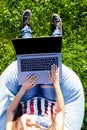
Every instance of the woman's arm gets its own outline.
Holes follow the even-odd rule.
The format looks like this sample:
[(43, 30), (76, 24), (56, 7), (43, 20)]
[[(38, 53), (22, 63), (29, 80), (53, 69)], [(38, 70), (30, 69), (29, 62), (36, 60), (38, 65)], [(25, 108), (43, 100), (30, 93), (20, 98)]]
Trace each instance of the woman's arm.
[(30, 89), (35, 86), (37, 80), (37, 76), (35, 75), (31, 75), (33, 76), (28, 76), (22, 86), (20, 90), (17, 94), (14, 99), (9, 106), (7, 110), (6, 121), (6, 130), (11, 130), (13, 118), (14, 118), (14, 114), (17, 107), (21, 99), (27, 90)]
[[(59, 130), (63, 130), (64, 128), (64, 120), (65, 108), (64, 101), (60, 86), (59, 79), (59, 69), (56, 65), (52, 65), (51, 70), (49, 74), (49, 77), (54, 86), (56, 94), (57, 103), (58, 109), (58, 113), (56, 115), (53, 115), (53, 123), (51, 127), (53, 127), (51, 128), (55, 127), (54, 130), (57, 130), (59, 127)], [(50, 128), (49, 130), (51, 130)], [(55, 119), (54, 117), (55, 116)]]

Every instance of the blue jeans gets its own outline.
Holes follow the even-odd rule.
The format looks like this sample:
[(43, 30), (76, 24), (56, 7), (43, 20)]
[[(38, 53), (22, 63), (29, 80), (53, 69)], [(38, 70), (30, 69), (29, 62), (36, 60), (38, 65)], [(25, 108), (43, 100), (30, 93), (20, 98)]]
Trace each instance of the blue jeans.
[(31, 38), (32, 36), (32, 32), (30, 27), (29, 26), (25, 26), (22, 30), (21, 28), (21, 32), (22, 38)]
[[(22, 38), (31, 38), (32, 36), (32, 31), (30, 27), (28, 26), (26, 26), (21, 30)], [(53, 33), (52, 32), (52, 36), (62, 36), (62, 33), (59, 29), (55, 29)]]
[[(65, 117), (64, 126), (64, 130), (81, 130), (81, 128), (84, 116), (84, 93), (82, 84), (79, 78), (75, 72), (68, 67), (63, 64), (62, 65), (62, 74), (61, 89), (63, 94), (65, 105)], [(17, 61), (13, 61), (4, 71), (1, 75), (0, 78), (0, 126), (1, 130), (7, 130), (5, 129), (6, 121), (6, 111), (9, 105), (15, 96), (18, 92), (21, 86), (18, 85), (18, 76)], [(35, 86), (35, 88), (28, 92), (31, 92), (29, 93), (27, 92), (23, 98), (22, 100), (25, 100), (32, 97), (40, 94), (41, 95), (44, 97), (45, 96), (50, 99), (54, 99), (55, 101), (55, 93), (52, 87), (50, 85), (50, 90), (48, 90), (42, 86), (42, 87), (38, 85), (39, 86)], [(28, 35), (25, 34), (25, 32), (23, 32), (23, 37), (31, 36), (31, 33)], [(30, 31), (31, 29), (27, 27), (26, 30), (28, 29)]]
[[(62, 65), (62, 74), (61, 89), (63, 94), (65, 105), (65, 115), (64, 130), (81, 130), (81, 128), (84, 116), (84, 93), (82, 84), (79, 78), (75, 73), (74, 71), (73, 71), (63, 64)], [(0, 128), (3, 128), (0, 130), (5, 130), (6, 116), (6, 111), (11, 101), (15, 96), (19, 90), (21, 86), (18, 86), (18, 76), (17, 61), (14, 61), (7, 67), (1, 75), (0, 78)], [(41, 92), (39, 88), (36, 85), (36, 88), (32, 89), (29, 94), (28, 92), (27, 95), (26, 94), (24, 98), (26, 101), (26, 98), (25, 97), (29, 98), (29, 95), (31, 95), (31, 97), (37, 93), (38, 95), (38, 92)], [(50, 95), (55, 92), (50, 91), (53, 93), (49, 94), (51, 93), (45, 89), (44, 90), (44, 95), (49, 96), (48, 94), (53, 97), (55, 96)]]

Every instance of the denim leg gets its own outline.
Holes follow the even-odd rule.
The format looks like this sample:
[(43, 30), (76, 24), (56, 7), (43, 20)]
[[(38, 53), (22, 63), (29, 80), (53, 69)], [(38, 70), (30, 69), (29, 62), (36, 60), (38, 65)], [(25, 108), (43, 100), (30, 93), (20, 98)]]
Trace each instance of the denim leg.
[(21, 29), (21, 32), (22, 38), (31, 38), (32, 36), (32, 32), (30, 27), (29, 26), (25, 26), (25, 27)]
[[(56, 100), (56, 96), (55, 89), (53, 88), (46, 88), (46, 86), (52, 86), (52, 84), (47, 84), (49, 85), (45, 84), (43, 86), (45, 87), (42, 88), (41, 86), (41, 95), (46, 98), (50, 100), (54, 100), (55, 101)], [(60, 36), (58, 37), (62, 36), (62, 31), (58, 30), (60, 29), (55, 29), (52, 34), (52, 36), (56, 37), (54, 36)]]
[(58, 29), (55, 29), (52, 34), (52, 36), (62, 36), (62, 32)]
[(54, 101), (56, 101), (56, 95), (55, 90), (53, 86), (53, 84), (41, 84), (40, 86), (39, 84), (40, 90), (40, 92), (41, 96), (47, 99)]
[[(38, 85), (35, 86), (35, 87), (27, 91), (22, 98), (21, 101), (24, 101), (36, 96), (40, 94), (39, 93)], [(28, 26), (24, 26), (26, 27), (22, 28), (21, 32), (22, 38), (32, 38), (32, 32), (30, 27)]]

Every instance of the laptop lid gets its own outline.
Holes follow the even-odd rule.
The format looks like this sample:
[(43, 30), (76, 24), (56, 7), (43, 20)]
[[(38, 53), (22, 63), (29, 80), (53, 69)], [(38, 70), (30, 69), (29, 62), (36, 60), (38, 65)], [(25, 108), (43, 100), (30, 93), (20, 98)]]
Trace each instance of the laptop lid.
[[(62, 41), (62, 37), (38, 37), (36, 38), (28, 38), (22, 39), (24, 38), (12, 39), (12, 41), (17, 55), (18, 71), (18, 77), (19, 85), (21, 85), (25, 79), (26, 76), (29, 75), (33, 74), (33, 73), (37, 75), (38, 75), (39, 79), (37, 83), (39, 84), (43, 84), (43, 83), (47, 84), (51, 82), (50, 81), (48, 77), (49, 68), (47, 71), (46, 68), (46, 67), (51, 68), (51, 64), (55, 63), (54, 62), (55, 60), (55, 62), (60, 68), (61, 71), (61, 49)], [(36, 70), (36, 67), (34, 70), (33, 68), (34, 66), (35, 65), (38, 69), (39, 65), (40, 67), (41, 68)], [(54, 61), (51, 63), (50, 64), (50, 60), (46, 58), (50, 58)], [(44, 66), (45, 66), (44, 69), (45, 67), (44, 71), (41, 67)], [(40, 64), (38, 58), (42, 59), (41, 60)], [(33, 65), (31, 65), (31, 61), (32, 63)], [(44, 62), (44, 63), (41, 62), (45, 61)], [(33, 59), (33, 63), (32, 61)], [(46, 62), (47, 60), (47, 64)], [(48, 64), (49, 62), (49, 66)], [(32, 68), (31, 66), (32, 66), (33, 66)], [(28, 69), (29, 67), (29, 71)], [(61, 73), (60, 74), (61, 76)]]
[(56, 53), (61, 52), (62, 41), (62, 37), (38, 37), (36, 38), (16, 38), (12, 39), (12, 42), (13, 44), (17, 55), (22, 54), (28, 54), (43, 53), (49, 53), (58, 52)]

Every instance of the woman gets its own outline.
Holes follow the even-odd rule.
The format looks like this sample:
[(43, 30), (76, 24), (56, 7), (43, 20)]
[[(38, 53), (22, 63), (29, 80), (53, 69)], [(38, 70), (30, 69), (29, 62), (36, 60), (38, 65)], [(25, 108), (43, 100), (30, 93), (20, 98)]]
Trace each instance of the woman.
[(9, 106), (7, 111), (6, 124), (6, 130), (64, 130), (64, 111), (65, 113), (64, 106), (64, 101), (62, 93), (60, 88), (59, 79), (59, 69), (54, 63), (51, 67), (51, 70), (49, 74), (49, 77), (55, 89), (56, 95), (56, 101), (57, 102), (51, 101), (42, 97), (35, 97), (25, 102), (20, 103), (21, 99), (25, 93), (26, 91), (30, 89), (36, 85), (36, 81), (38, 80), (38, 77), (35, 75), (28, 76), (24, 82), (21, 89), (20, 90), (14, 99)]

